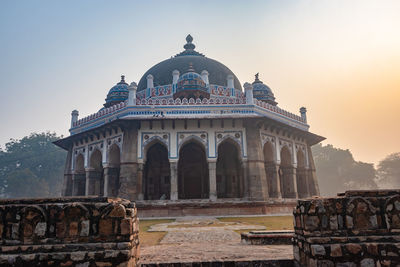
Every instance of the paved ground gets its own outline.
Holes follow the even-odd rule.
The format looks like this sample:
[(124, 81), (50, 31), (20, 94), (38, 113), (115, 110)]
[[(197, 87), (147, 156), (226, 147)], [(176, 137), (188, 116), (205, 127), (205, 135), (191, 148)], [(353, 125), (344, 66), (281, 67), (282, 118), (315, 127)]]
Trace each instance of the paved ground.
[(256, 246), (241, 244), (240, 239), (240, 235), (233, 231), (243, 229), (255, 229), (262, 230), (266, 228), (259, 225), (253, 225), (234, 223), (221, 222), (212, 217), (182, 217), (171, 223), (153, 225), (148, 231), (168, 231), (166, 235), (161, 241), (159, 245), (145, 247), (141, 248), (141, 263), (171, 262), (184, 262), (203, 261), (226, 260), (244, 260), (287, 259), (293, 259), (292, 246), (286, 245), (274, 246), (270, 245)]

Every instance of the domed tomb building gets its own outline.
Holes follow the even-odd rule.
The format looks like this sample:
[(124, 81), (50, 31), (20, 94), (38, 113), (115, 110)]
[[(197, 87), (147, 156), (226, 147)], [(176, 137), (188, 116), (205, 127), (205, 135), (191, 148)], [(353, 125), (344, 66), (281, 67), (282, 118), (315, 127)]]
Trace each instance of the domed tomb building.
[(256, 76), (254, 82), (241, 84), (236, 76), (227, 66), (196, 51), (192, 37), (188, 35), (182, 52), (151, 67), (138, 82), (127, 83), (124, 78), (108, 91), (104, 106), (97, 112), (84, 118), (78, 118), (78, 111), (72, 111), (70, 135), (54, 143), (68, 151), (65, 169), (63, 196), (75, 196), (92, 195), (120, 197), (141, 202), (160, 200), (169, 203), (176, 203), (183, 199), (196, 201), (205, 198), (212, 202), (225, 201), (285, 201), (318, 195), (319, 191), (310, 147), (325, 138), (309, 132), (305, 108), (301, 108), (298, 115), (279, 108), (271, 89)]

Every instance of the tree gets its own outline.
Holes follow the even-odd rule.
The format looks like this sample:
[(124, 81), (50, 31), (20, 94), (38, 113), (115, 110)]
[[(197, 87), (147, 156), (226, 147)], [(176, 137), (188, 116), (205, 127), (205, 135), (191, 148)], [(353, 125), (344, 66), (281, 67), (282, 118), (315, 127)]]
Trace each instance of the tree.
[(17, 170), (10, 173), (7, 178), (7, 188), (8, 196), (13, 198), (34, 197), (43, 197), (49, 195), (49, 187), (45, 180), (39, 178), (35, 175), (28, 169), (24, 169), (22, 170)]
[(378, 164), (377, 175), (378, 179), (378, 183), (381, 188), (389, 188), (387, 189), (396, 188), (400, 188), (400, 152), (396, 153), (394, 153), (389, 155)]
[(334, 196), (338, 193), (348, 190), (371, 189), (376, 189), (377, 187), (375, 181), (376, 173), (373, 164), (355, 161), (350, 151), (336, 148), (331, 145), (322, 146), (320, 143), (312, 148), (316, 169), (321, 195), (326, 196)]
[[(62, 184), (63, 167), (65, 162), (66, 152), (60, 148), (56, 147), (52, 142), (60, 138), (54, 133), (33, 133), (19, 140), (11, 139), (5, 146), (5, 150), (0, 150), (0, 192), (3, 197), (9, 197), (18, 195), (23, 196), (14, 190), (19, 190), (18, 187), (12, 187), (11, 184), (16, 182), (16, 177), (22, 178), (26, 174), (26, 184), (32, 186), (32, 193), (26, 192), (26, 197), (33, 196), (35, 191), (34, 187), (43, 187), (43, 197), (60, 195)], [(45, 183), (49, 189), (46, 189)]]

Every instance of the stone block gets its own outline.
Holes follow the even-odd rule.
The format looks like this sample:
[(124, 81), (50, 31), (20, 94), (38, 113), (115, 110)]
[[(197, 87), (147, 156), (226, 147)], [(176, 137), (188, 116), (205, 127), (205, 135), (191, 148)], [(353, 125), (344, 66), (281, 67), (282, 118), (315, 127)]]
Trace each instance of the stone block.
[(313, 256), (325, 256), (326, 254), (326, 252), (324, 246), (318, 245), (311, 245), (311, 252)]
[(113, 234), (112, 220), (111, 218), (107, 218), (105, 219), (101, 219), (99, 223), (99, 234), (104, 236), (108, 236)]
[(366, 258), (360, 261), (360, 267), (375, 267), (375, 261), (373, 259), (369, 258)]
[(330, 247), (330, 256), (333, 257), (341, 257), (343, 255), (342, 252), (341, 245), (339, 244), (332, 244)]
[(345, 246), (347, 250), (348, 251), (352, 254), (359, 254), (362, 250), (362, 249), (361, 245), (357, 244), (349, 243), (351, 244), (346, 244), (346, 246)]

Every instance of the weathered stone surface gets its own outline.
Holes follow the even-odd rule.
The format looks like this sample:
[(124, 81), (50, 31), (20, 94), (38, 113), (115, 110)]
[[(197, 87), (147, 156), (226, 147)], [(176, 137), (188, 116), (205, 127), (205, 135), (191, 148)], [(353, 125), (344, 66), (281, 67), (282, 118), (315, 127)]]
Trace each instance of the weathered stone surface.
[(324, 256), (326, 253), (324, 247), (320, 245), (311, 245), (311, 252), (313, 256)]
[(330, 256), (335, 257), (340, 257), (344, 254), (342, 254), (341, 245), (339, 244), (334, 244), (330, 246), (330, 251), (331, 249)]
[[(0, 217), (0, 233), (0, 266), (97, 266), (113, 266), (138, 266), (138, 238), (137, 215), (135, 204), (125, 200), (96, 197), (78, 197), (76, 198), (65, 198), (43, 199), (0, 200), (0, 211), (4, 210), (6, 215)], [(125, 211), (129, 209), (129, 215)]]
[(334, 262), (338, 266), (393, 266), (400, 265), (400, 219), (400, 211), (395, 207), (400, 205), (400, 190), (383, 190), (379, 191), (350, 191), (335, 198), (331, 198), (304, 200), (299, 200), (294, 213), (295, 218), (304, 218), (304, 221), (295, 219), (294, 250), (298, 255), (295, 260), (299, 266), (329, 266), (330, 262)]

